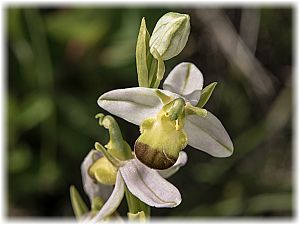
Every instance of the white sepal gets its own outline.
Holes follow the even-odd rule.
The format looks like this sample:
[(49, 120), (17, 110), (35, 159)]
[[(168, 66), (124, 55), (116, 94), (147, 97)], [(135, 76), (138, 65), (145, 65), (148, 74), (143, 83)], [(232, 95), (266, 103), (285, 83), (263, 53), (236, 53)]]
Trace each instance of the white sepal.
[[(140, 87), (136, 87), (134, 88), (130, 88), (113, 90), (106, 93), (99, 97), (98, 101), (98, 105), (112, 114), (120, 117), (134, 124), (139, 125), (147, 118), (154, 117), (156, 116), (163, 106), (160, 99), (155, 92), (155, 89)], [(176, 94), (171, 93), (168, 91), (161, 91), (170, 96), (176, 96)]]
[(213, 156), (218, 157), (227, 157), (233, 154), (233, 145), (231, 140), (227, 132), (220, 121), (215, 117), (212, 113), (208, 112), (206, 117), (203, 117), (195, 115), (191, 115), (187, 116), (184, 128), (188, 136), (189, 142), (188, 144), (197, 149), (204, 151)]

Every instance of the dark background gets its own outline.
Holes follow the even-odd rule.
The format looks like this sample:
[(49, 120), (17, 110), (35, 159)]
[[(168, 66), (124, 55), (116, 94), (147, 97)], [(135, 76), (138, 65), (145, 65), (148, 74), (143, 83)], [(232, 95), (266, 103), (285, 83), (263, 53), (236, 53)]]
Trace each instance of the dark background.
[[(183, 200), (179, 206), (173, 209), (152, 209), (153, 216), (207, 217), (250, 217), (291, 217), (294, 211), (293, 204), (292, 99), (293, 47), (293, 15), (294, 11), (291, 7), (279, 8), (228, 8), (218, 9), (161, 7), (157, 8), (138, 8), (134, 7), (118, 8), (92, 7), (88, 8), (56, 7), (6, 7), (7, 81), (8, 85), (7, 102), (7, 156), (5, 168), (8, 180), (7, 187), (7, 216), (12, 217), (73, 217), (69, 196), (69, 187), (74, 183), (83, 196), (80, 169), (81, 162), (97, 140), (105, 145), (108, 140), (107, 131), (99, 127), (94, 117), (98, 112), (106, 113), (96, 105), (96, 100), (101, 94), (112, 89), (138, 86), (135, 64), (135, 46), (141, 18), (145, 17), (150, 34), (157, 20), (168, 11), (187, 13), (191, 16), (191, 33), (186, 47), (180, 55), (166, 62), (166, 75), (178, 63), (184, 61), (193, 62), (203, 72), (205, 86), (216, 80), (218, 84), (206, 108), (217, 116), (222, 122), (233, 140), (235, 151), (230, 158), (214, 158), (203, 152), (187, 147), (188, 164), (169, 180), (180, 190)], [(138, 127), (116, 117), (126, 139), (132, 147), (139, 134)], [(120, 208), (121, 215), (125, 215), (126, 206), (124, 201)]]

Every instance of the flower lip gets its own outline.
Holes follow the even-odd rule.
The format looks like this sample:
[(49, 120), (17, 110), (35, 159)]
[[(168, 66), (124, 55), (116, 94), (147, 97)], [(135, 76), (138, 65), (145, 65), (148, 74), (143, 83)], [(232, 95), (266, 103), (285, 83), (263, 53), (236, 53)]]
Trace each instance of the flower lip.
[(143, 163), (149, 167), (155, 169), (161, 170), (166, 169), (174, 165), (179, 155), (179, 152), (185, 148), (187, 144), (187, 139), (186, 134), (183, 130), (184, 121), (185, 113), (185, 101), (181, 98), (176, 98), (165, 105), (156, 117), (150, 118), (144, 120), (140, 127), (141, 134), (135, 143), (134, 150), (136, 157)]

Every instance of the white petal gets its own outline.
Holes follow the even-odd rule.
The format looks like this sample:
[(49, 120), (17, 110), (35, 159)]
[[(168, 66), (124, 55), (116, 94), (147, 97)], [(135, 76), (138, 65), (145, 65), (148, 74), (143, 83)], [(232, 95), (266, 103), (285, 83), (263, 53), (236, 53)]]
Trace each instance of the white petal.
[(187, 116), (187, 117), (184, 129), (188, 136), (188, 144), (197, 149), (204, 151), (213, 156), (218, 157), (226, 157), (230, 156), (233, 152), (233, 145), (231, 140), (227, 132), (221, 123), (212, 113), (208, 112), (207, 117), (202, 117), (195, 115), (191, 115)]
[(160, 175), (165, 178), (167, 178), (171, 176), (177, 172), (180, 168), (181, 167), (185, 165), (187, 161), (187, 155), (184, 151), (180, 151), (179, 156), (175, 164), (171, 167), (167, 169), (163, 170), (157, 170)]
[(102, 157), (103, 157), (101, 153), (95, 150), (91, 150), (87, 156), (86, 156), (81, 165), (81, 170), (83, 185), (85, 191), (87, 195), (88, 195), (91, 202), (94, 197), (99, 196), (105, 201), (107, 200), (111, 193), (113, 188), (112, 186), (105, 185), (97, 183), (96, 184), (90, 176), (89, 177), (88, 171), (90, 167), (93, 163), (96, 160)]
[[(98, 105), (109, 112), (126, 120), (139, 126), (146, 118), (153, 117), (160, 111), (163, 106), (159, 98), (155, 93), (155, 89), (146, 88), (142, 87), (136, 87), (134, 88), (130, 88), (113, 90), (106, 93), (99, 97), (98, 101)], [(167, 91), (162, 92), (168, 95), (174, 96), (174, 94)]]
[(158, 172), (145, 166), (137, 160), (133, 159), (128, 161), (124, 166), (120, 168), (121, 173), (124, 180), (130, 192), (142, 201), (151, 206), (160, 208), (163, 207), (175, 207), (180, 204), (181, 200), (181, 196), (179, 192), (176, 187), (160, 176)]
[(107, 201), (105, 203), (101, 209), (95, 216), (91, 222), (94, 223), (102, 220), (106, 217), (112, 214), (117, 209), (121, 202), (123, 198), (124, 194), (124, 190), (125, 186), (124, 187), (124, 182), (119, 171), (118, 171), (116, 179), (116, 183), (113, 191), (111, 195)]
[(198, 68), (193, 64), (184, 62), (179, 64), (170, 72), (165, 81), (163, 85), (163, 89), (168, 90), (172, 92), (182, 96), (188, 100), (192, 105), (196, 105), (200, 99), (201, 91), (203, 87), (203, 78), (202, 74)]

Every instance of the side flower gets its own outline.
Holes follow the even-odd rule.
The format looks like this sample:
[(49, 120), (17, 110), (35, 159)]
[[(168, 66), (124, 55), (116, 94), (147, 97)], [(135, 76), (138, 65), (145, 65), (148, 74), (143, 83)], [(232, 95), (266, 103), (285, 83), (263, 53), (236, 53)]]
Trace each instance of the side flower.
[(182, 166), (187, 162), (187, 155), (183, 152), (174, 166), (166, 170), (158, 172), (145, 166), (133, 157), (133, 155), (128, 153), (127, 143), (123, 139), (121, 133), (117, 124), (113, 117), (98, 114), (99, 123), (108, 129), (110, 134), (110, 142), (104, 147), (98, 143), (95, 144), (95, 150), (91, 150), (84, 160), (81, 167), (84, 190), (89, 197), (91, 202), (96, 198), (100, 198), (105, 202), (96, 213), (88, 213), (83, 221), (97, 222), (105, 219), (114, 213), (121, 202), (127, 189), (140, 200), (150, 206), (157, 207), (176, 207), (181, 201), (181, 196), (176, 187), (164, 179), (172, 175)]
[(181, 63), (174, 68), (166, 79), (163, 85), (164, 90), (155, 89), (140, 87), (114, 90), (106, 93), (99, 97), (98, 101), (98, 105), (109, 112), (141, 127), (141, 135), (136, 143), (135, 152), (138, 159), (149, 167), (157, 169), (167, 168), (174, 164), (179, 155), (179, 152), (188, 144), (197, 149), (204, 151), (213, 156), (218, 157), (229, 157), (233, 152), (233, 144), (228, 134), (220, 121), (211, 113), (202, 108), (209, 98), (215, 86), (215, 83), (209, 85), (203, 89), (203, 78), (202, 74), (194, 64), (188, 63)]

